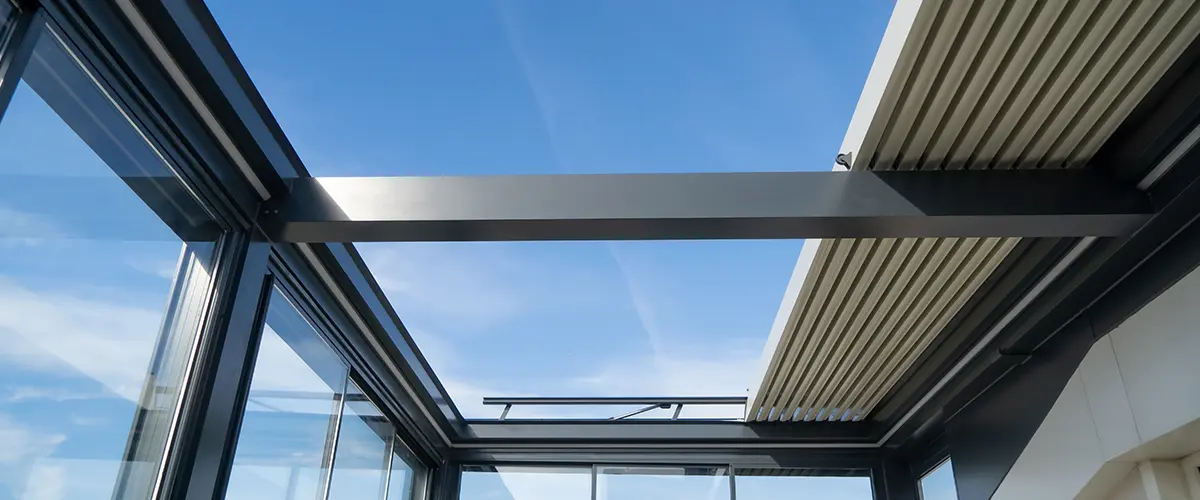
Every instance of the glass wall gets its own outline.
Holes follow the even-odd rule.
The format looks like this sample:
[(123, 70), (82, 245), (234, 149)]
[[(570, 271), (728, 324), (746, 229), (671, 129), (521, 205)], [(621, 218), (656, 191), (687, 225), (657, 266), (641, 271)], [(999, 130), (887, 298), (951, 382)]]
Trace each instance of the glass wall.
[(459, 499), (464, 500), (548, 500), (552, 499), (641, 500), (668, 498), (696, 500), (727, 500), (786, 499), (870, 500), (874, 497), (868, 470), (846, 471), (863, 475), (823, 476), (832, 472), (803, 469), (737, 469), (732, 481), (727, 466), (602, 465), (593, 467), (512, 467), (471, 465), (463, 467)]
[(814, 475), (812, 471), (800, 469), (739, 469), (735, 471), (737, 500), (774, 500), (788, 498), (796, 499), (869, 500), (873, 498), (871, 478), (864, 476), (828, 476)]
[(459, 500), (588, 500), (592, 499), (592, 469), (588, 467), (509, 467), (467, 466), (462, 469)]
[(390, 470), (387, 489), (387, 500), (411, 500), (420, 497), (425, 488), (425, 476), (418, 472), (417, 462), (415, 458), (405, 445), (397, 438), (392, 438), (392, 444)]
[(250, 390), (227, 492), (228, 499), (276, 498), (280, 499), (323, 498), (332, 455), (330, 451), (337, 433), (338, 419), (348, 370), (332, 350), (279, 290), (274, 290), (269, 304), (266, 322), (251, 382)]
[(718, 467), (667, 467), (645, 466), (599, 466), (596, 470), (596, 500), (637, 500), (653, 498), (685, 498), (699, 500), (729, 500), (732, 496), (728, 468)]
[(404, 448), (394, 448), (395, 428), (350, 377), (348, 367), (281, 289), (273, 291), (251, 381), (250, 390), (226, 495), (230, 500), (245, 499), (409, 499), (414, 486), (414, 461)]
[(920, 479), (919, 483), (921, 500), (958, 500), (952, 462), (948, 459), (939, 465)]
[[(0, 498), (146, 498), (159, 476), (172, 422), (178, 413), (182, 386), (210, 294), (212, 260), (217, 232), (189, 231), (184, 228), (214, 225), (197, 200), (182, 189), (168, 156), (149, 140), (69, 52), (57, 33), (45, 29), (0, 124), (0, 289)], [(172, 203), (152, 208), (142, 198), (151, 191), (169, 194)], [(9, 2), (0, 2), (0, 17), (8, 18)]]
[[(121, 68), (91, 65), (110, 62), (106, 55), (73, 52), (81, 46), (51, 24), (30, 24), (29, 36), (15, 36), (18, 20), (44, 22), (0, 0), (0, 56), (13, 58), (0, 62), (0, 152), (0, 418), (0, 498), (145, 499), (159, 492), (171, 466), (163, 461), (184, 416), (185, 392), (203, 345), (217, 282), (217, 262), (232, 228), (219, 220), (184, 179), (203, 167), (173, 126), (160, 123), (139, 106), (138, 83)], [(351, 379), (348, 366), (280, 290), (274, 290), (257, 356), (228, 488), (229, 498), (384, 498), (409, 500), (423, 485), (424, 473), (397, 437), (394, 427)]]
[(329, 500), (350, 500), (364, 498), (384, 498), (388, 470), (389, 446), (392, 436), (391, 425), (355, 384), (351, 381), (348, 385), (337, 447)]

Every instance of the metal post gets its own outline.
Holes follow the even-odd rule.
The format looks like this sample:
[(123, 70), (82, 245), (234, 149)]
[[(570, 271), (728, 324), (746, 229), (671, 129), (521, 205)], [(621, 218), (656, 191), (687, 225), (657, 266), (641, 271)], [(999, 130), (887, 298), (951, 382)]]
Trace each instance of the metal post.
[(920, 500), (918, 479), (913, 473), (909, 462), (899, 457), (891, 456), (878, 461), (873, 468), (871, 476), (874, 495), (875, 500)]
[(272, 283), (268, 273), (269, 243), (251, 242), (246, 233), (236, 233), (226, 238), (219, 253), (213, 279), (215, 283), (208, 323), (204, 326), (192, 373), (182, 396), (184, 400), (171, 447), (167, 450), (165, 471), (160, 480), (160, 498), (222, 498), (227, 485), (264, 321)]
[(736, 500), (737, 496), (736, 494), (735, 473), (735, 469), (733, 465), (729, 465), (727, 470), (729, 475), (730, 496), (730, 500)]
[(598, 473), (599, 469), (597, 465), (593, 465), (591, 468), (591, 500), (598, 500)]
[(391, 483), (391, 475), (397, 439), (395, 433), (393, 432), (388, 441), (384, 463), (384, 482), (382, 486), (382, 491), (380, 499), (387, 500)]
[(337, 412), (334, 416), (331, 428), (329, 429), (326, 441), (325, 456), (322, 481), (323, 485), (321, 499), (327, 500), (330, 494), (337, 451), (342, 421), (346, 407), (347, 394), (351, 384), (349, 375), (347, 371), (341, 390), (335, 396)]
[(431, 472), (431, 483), (426, 496), (427, 500), (458, 500), (461, 477), (461, 468), (459, 463), (455, 462), (444, 462), (441, 466)]

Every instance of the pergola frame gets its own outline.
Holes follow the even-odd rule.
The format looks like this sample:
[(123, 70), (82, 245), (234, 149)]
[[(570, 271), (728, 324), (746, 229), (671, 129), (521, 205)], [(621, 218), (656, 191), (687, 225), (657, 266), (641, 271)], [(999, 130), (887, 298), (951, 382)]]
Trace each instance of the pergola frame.
[(303, 178), (294, 180), (286, 197), (267, 209), (263, 225), (274, 242), (362, 242), (707, 239), (967, 237), (1021, 236), (1033, 237), (1127, 236), (1153, 214), (1153, 205), (1146, 193), (1093, 170), (999, 170), (993, 171), (808, 172), (579, 175), (523, 175), (472, 177), (361, 177)]
[[(157, 141), (186, 143), (198, 161), (181, 165), (180, 177), (216, 210), (222, 236), (216, 300), (163, 473), (157, 480), (167, 498), (221, 498), (229, 473), (270, 288), (288, 286), (313, 314), (326, 318), (335, 345), (429, 470), (429, 498), (456, 499), (460, 464), (727, 463), (734, 467), (869, 470), (877, 499), (916, 499), (916, 479), (949, 454), (959, 470), (983, 471), (976, 490), (981, 495), (1006, 473), (1091, 343), (1200, 262), (1200, 154), (1185, 143), (1200, 119), (1200, 49), (1192, 47), (1103, 150), (1122, 164), (1099, 162), (1082, 171), (692, 174), (454, 178), (313, 178), (309, 176), (202, 3), (186, 0), (115, 1), (48, 0), (19, 2), (18, 31), (0, 51), (0, 113), (7, 106), (39, 32), (50, 26), (87, 60)], [(922, 362), (929, 368), (893, 391), (889, 416), (862, 422), (783, 425), (693, 421), (565, 421), (467, 420), (460, 415), (352, 245), (351, 241), (479, 241), (617, 239), (870, 238), (920, 236), (1018, 236), (1048, 238), (1017, 252), (1004, 267), (1022, 274), (995, 278), (974, 309), (952, 324), (953, 334), (983, 342), (981, 349), (934, 349)], [(1042, 293), (1043, 299), (1000, 332), (987, 333), (1011, 305), (1079, 241), (1090, 241), (1071, 266)], [(146, 200), (169, 224), (176, 219), (160, 198)], [(148, 180), (127, 176), (123, 179), (143, 198)], [(1138, 186), (1148, 172), (1163, 176), (1150, 186)], [(998, 427), (990, 416), (999, 412), (1009, 419)], [(172, 225), (181, 235), (196, 228)]]

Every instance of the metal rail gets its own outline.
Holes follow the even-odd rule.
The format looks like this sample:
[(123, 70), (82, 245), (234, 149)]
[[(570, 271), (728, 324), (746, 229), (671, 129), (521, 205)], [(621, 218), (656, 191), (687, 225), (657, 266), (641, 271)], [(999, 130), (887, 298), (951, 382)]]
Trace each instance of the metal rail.
[(670, 420), (678, 420), (684, 405), (746, 405), (747, 397), (484, 397), (483, 405), (505, 406), (498, 420), (505, 420), (513, 406), (556, 406), (609, 405), (613, 406), (638, 405), (646, 405), (641, 408), (627, 413), (609, 418), (608, 420), (622, 420), (654, 410), (676, 408)]

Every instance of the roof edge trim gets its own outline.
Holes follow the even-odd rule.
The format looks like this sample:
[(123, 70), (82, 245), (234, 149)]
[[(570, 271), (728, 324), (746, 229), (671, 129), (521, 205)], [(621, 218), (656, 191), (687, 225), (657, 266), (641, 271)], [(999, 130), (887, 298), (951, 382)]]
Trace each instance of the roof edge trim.
[(896, 70), (914, 27), (922, 4), (927, 0), (898, 0), (894, 8), (885, 31), (838, 153), (851, 153), (851, 164), (856, 163), (860, 156), (858, 153), (889, 86), (889, 82), (895, 77), (900, 77)]

